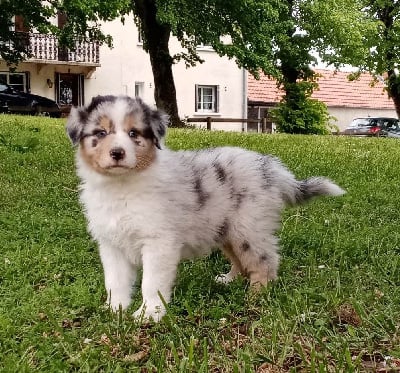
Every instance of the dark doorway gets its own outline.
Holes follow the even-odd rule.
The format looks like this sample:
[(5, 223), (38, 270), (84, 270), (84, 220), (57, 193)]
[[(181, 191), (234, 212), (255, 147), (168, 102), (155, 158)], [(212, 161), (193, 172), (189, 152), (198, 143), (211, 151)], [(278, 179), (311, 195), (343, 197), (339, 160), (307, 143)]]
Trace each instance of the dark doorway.
[(81, 74), (70, 74), (56, 73), (56, 99), (59, 104), (63, 108), (67, 108), (73, 106), (80, 106), (84, 104), (84, 76)]

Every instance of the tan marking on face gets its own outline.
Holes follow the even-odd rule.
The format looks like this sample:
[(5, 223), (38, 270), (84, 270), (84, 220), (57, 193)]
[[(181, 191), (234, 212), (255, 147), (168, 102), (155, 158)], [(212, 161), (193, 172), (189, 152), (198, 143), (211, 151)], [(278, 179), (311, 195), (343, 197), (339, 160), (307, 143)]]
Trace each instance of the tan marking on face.
[(133, 130), (139, 135), (131, 140), (135, 143), (135, 151), (137, 162), (135, 169), (139, 171), (143, 170), (150, 166), (154, 161), (156, 157), (156, 149), (154, 145), (153, 140), (148, 138), (143, 137), (144, 124), (138, 117), (131, 114), (128, 115), (127, 114), (123, 123), (123, 129), (129, 134), (130, 131)]
[(144, 126), (143, 122), (141, 121), (139, 117), (132, 114), (128, 114), (127, 116), (126, 114), (123, 124), (123, 128), (127, 133), (133, 128), (137, 130), (142, 133)]
[[(97, 172), (107, 175), (124, 173), (130, 170), (141, 171), (146, 169), (156, 160), (156, 148), (152, 139), (143, 137), (143, 128), (136, 127), (141, 124), (140, 120), (136, 120), (136, 117), (132, 115), (127, 115), (120, 127), (106, 116), (101, 117), (92, 133), (96, 134), (96, 129), (107, 131), (106, 137), (98, 137), (95, 135), (90, 135), (83, 138), (80, 144), (80, 154), (84, 161)], [(110, 151), (115, 145), (115, 140), (116, 136), (121, 138), (121, 135), (126, 137), (124, 148), (127, 156), (122, 159), (117, 161), (110, 156)], [(137, 135), (132, 137), (128, 134), (133, 129)], [(129, 161), (129, 153), (135, 156)], [(120, 166), (117, 168), (112, 168), (112, 166)]]
[[(80, 154), (87, 164), (91, 166), (94, 170), (102, 174), (109, 174), (108, 170), (101, 165), (111, 164), (112, 162), (110, 155), (111, 143), (112, 139), (110, 135), (102, 139), (98, 139), (92, 136), (87, 137), (82, 140), (80, 146)], [(96, 146), (93, 144), (96, 143)]]
[(135, 169), (139, 171), (143, 170), (150, 166), (154, 162), (156, 158), (156, 149), (152, 140), (151, 139), (147, 139), (139, 135), (136, 139), (133, 140), (135, 144), (135, 152), (137, 160)]
[(102, 116), (99, 121), (98, 126), (99, 127), (107, 131), (107, 133), (110, 133), (115, 132), (115, 126), (111, 119), (106, 116)]

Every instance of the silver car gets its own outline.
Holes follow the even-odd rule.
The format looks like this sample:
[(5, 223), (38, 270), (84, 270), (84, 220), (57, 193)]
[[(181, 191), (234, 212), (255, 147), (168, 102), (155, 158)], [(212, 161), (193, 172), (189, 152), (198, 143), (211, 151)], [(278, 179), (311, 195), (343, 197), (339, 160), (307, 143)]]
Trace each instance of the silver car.
[(387, 129), (392, 128), (399, 127), (400, 123), (397, 118), (381, 117), (367, 117), (363, 118), (357, 118), (353, 119), (349, 126), (344, 130), (344, 135), (361, 136), (388, 136)]
[(386, 137), (396, 138), (400, 138), (400, 120), (399, 120), (391, 126), (386, 128), (387, 129), (382, 130), (382, 135)]

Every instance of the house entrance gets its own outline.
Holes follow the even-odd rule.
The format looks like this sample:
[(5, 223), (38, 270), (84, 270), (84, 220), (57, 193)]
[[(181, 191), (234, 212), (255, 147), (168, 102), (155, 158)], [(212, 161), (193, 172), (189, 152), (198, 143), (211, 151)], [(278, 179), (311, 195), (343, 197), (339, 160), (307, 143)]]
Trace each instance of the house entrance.
[(60, 106), (63, 107), (80, 106), (84, 104), (84, 76), (81, 74), (70, 74), (56, 73), (56, 99)]

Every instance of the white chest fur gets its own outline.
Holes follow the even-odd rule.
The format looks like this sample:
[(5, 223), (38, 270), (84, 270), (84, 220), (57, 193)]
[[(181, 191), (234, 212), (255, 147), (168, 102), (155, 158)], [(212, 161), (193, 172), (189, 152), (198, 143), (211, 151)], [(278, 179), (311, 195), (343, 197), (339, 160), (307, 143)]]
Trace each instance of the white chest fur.
[(160, 209), (160, 205), (155, 194), (148, 188), (144, 189), (140, 185), (133, 185), (130, 183), (111, 183), (99, 185), (84, 183), (81, 194), (81, 200), (85, 208), (86, 215), (88, 220), (88, 228), (94, 239), (104, 246), (123, 251), (133, 261), (137, 264), (139, 264), (140, 251), (144, 241), (150, 237), (154, 237), (157, 233), (155, 227), (164, 225), (163, 219), (163, 215), (159, 213)]

